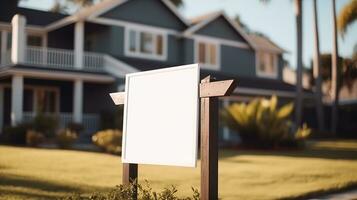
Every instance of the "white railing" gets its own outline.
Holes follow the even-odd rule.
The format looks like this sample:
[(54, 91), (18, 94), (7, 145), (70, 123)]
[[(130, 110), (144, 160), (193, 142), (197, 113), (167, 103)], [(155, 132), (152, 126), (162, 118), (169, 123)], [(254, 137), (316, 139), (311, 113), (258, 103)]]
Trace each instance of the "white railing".
[[(84, 128), (86, 133), (92, 133), (98, 130), (99, 130), (100, 118), (98, 114), (83, 114), (83, 119), (82, 124)], [(58, 119), (59, 127), (60, 128), (66, 128), (69, 123), (73, 122), (73, 114), (71, 113), (57, 113), (59, 114), (53, 113), (47, 113), (46, 116), (54, 117)], [(31, 122), (36, 117), (36, 113), (32, 112), (24, 112), (23, 115), (23, 122)]]
[(83, 59), (83, 66), (75, 66), (75, 54), (73, 50), (60, 49), (43, 47), (38, 47), (30, 46), (26, 48), (25, 60), (24, 63), (27, 64), (39, 66), (50, 67), (64, 69), (72, 70), (76, 69), (80, 69), (92, 71), (104, 71), (104, 55), (99, 53), (84, 52)]

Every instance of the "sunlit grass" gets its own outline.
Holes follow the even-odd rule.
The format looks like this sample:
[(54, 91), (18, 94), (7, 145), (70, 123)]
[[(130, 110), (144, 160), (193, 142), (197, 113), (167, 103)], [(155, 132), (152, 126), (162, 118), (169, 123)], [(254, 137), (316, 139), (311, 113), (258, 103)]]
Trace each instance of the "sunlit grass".
[[(316, 192), (342, 189), (357, 184), (357, 141), (342, 141), (336, 142), (324, 141), (309, 143), (309, 148), (303, 151), (238, 151), (226, 150), (220, 152), (219, 173), (219, 194), (224, 199), (269, 199), (292, 198)], [(106, 154), (74, 151), (38, 149), (16, 147), (0, 146), (0, 199), (51, 199), (75, 192), (89, 192), (107, 190), (121, 182), (121, 164), (120, 157)], [(199, 188), (200, 168), (186, 168), (140, 165), (139, 170), (139, 181), (147, 179), (156, 190), (172, 184), (178, 186), (180, 194), (191, 195), (191, 186)]]

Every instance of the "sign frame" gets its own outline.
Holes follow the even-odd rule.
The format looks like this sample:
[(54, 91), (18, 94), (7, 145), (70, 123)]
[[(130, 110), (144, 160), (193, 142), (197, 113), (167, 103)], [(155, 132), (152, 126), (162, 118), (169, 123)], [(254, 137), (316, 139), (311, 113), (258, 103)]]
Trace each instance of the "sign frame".
[[(148, 164), (155, 165), (179, 166), (184, 167), (197, 167), (198, 142), (199, 120), (199, 73), (200, 69), (198, 64), (189, 64), (191, 65), (186, 65), (161, 69), (152, 70), (148, 71), (132, 73), (126, 75), (126, 83), (125, 88), (126, 94), (124, 102), (125, 106), (124, 107), (123, 127), (122, 148), (122, 162), (125, 163)], [(192, 82), (193, 88), (192, 94), (189, 98), (193, 101), (192, 95), (197, 97), (195, 102), (194, 109), (191, 114), (195, 115), (196, 121), (193, 128), (195, 133), (191, 136), (185, 136), (193, 143), (190, 148), (193, 154), (189, 156), (190, 161), (185, 162), (183, 161), (179, 162), (174, 160), (164, 162), (154, 161), (158, 159), (147, 159), (152, 155), (145, 155), (146, 161), (131, 158), (129, 159), (127, 158), (128, 144), (128, 119), (130, 107), (129, 99), (131, 94), (130, 87), (135, 87), (131, 81), (133, 79), (148, 76), (154, 77), (158, 78), (157, 75), (161, 76), (167, 73), (180, 71), (184, 73), (185, 70), (190, 73), (194, 73), (195, 77), (190, 77)], [(165, 88), (166, 92), (170, 92), (175, 93), (174, 88), (183, 86), (174, 83), (170, 85), (169, 81), (164, 82), (169, 85), (163, 87), (168, 87), (167, 89)], [(151, 105), (156, 103), (154, 99), (161, 98), (154, 95)], [(177, 155), (174, 155), (165, 155), (168, 157), (177, 157)], [(186, 85), (187, 89), (188, 88), (192, 87), (186, 84)], [(179, 105), (181, 110), (184, 105)], [(188, 155), (186, 155), (184, 160), (187, 160)], [(164, 151), (160, 151), (165, 153), (163, 154), (168, 154)], [(182, 145), (176, 145), (180, 146), (185, 147)], [(175, 143), (178, 143), (177, 139)], [(174, 143), (171, 146), (175, 145)]]

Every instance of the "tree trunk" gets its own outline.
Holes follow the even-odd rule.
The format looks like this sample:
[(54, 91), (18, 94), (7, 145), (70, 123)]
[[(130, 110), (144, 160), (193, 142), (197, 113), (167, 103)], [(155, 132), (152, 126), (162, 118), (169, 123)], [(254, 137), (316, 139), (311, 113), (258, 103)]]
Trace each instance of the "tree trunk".
[(321, 64), (320, 57), (319, 36), (318, 22), (317, 9), (317, 0), (314, 0), (313, 3), (314, 26), (313, 27), (314, 33), (315, 47), (314, 52), (313, 69), (313, 73), (315, 81), (315, 91), (316, 107), (317, 115), (318, 127), (320, 131), (324, 131), (324, 117), (323, 113), (324, 113), (323, 109), (322, 96), (322, 85)]
[(297, 127), (296, 128), (300, 126), (302, 121), (302, 110), (303, 106), (302, 105), (303, 101), (303, 97), (302, 76), (303, 71), (302, 60), (302, 0), (295, 0), (295, 13), (296, 21), (297, 41), (297, 59), (296, 80), (296, 102), (295, 111), (296, 117), (295, 121)]
[(331, 95), (333, 103), (332, 103), (331, 124), (331, 131), (336, 134), (338, 123), (338, 112), (339, 92), (339, 81), (338, 50), (338, 40), (337, 36), (336, 17), (336, 5), (335, 0), (332, 0), (332, 8), (333, 28), (333, 35), (332, 64), (331, 85)]

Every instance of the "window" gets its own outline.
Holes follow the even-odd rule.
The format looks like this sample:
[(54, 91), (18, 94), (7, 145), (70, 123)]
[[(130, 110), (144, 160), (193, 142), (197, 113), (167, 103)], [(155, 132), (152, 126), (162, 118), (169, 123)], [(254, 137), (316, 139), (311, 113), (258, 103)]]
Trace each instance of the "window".
[(25, 112), (44, 113), (55, 113), (59, 111), (59, 91), (57, 88), (43, 87), (33, 87), (31, 86), (24, 89), (24, 100), (23, 109)]
[(27, 45), (30, 46), (34, 46), (41, 47), (42, 45), (42, 36), (40, 36), (28, 35), (27, 38)]
[(166, 59), (166, 37), (163, 33), (159, 33), (130, 28), (129, 27), (126, 31), (126, 35), (125, 37), (126, 41), (125, 48), (125, 52), (127, 56), (140, 57), (142, 58), (155, 59), (163, 60)]
[(257, 55), (257, 75), (260, 76), (265, 77), (276, 78), (277, 76), (277, 55), (273, 53), (263, 52), (258, 52)]
[(202, 66), (207, 68), (214, 69), (218, 69), (219, 67), (219, 46), (217, 43), (209, 42), (198, 41), (197, 43), (196, 41), (196, 62), (198, 62), (202, 64)]

